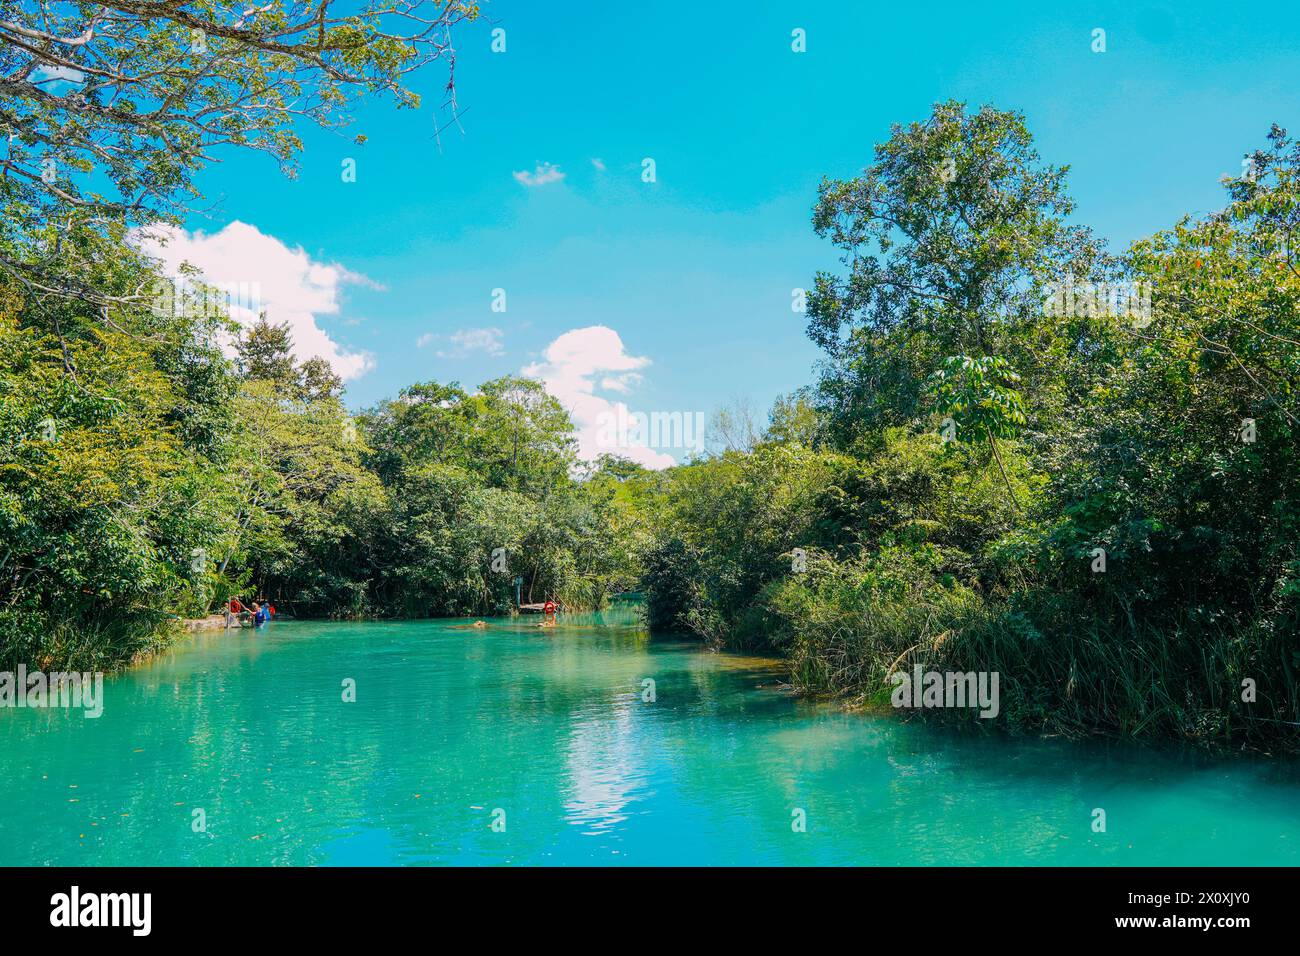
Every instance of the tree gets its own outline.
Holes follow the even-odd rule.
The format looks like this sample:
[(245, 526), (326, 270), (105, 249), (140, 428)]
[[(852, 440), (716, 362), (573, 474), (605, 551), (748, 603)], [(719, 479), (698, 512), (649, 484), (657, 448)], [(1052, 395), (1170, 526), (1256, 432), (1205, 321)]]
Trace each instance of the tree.
[[(1051, 489), (1059, 517), (1052, 553), (1066, 579), (1083, 577), (1090, 591), (1101, 591), (1129, 617), (1169, 620), (1189, 616), (1203, 623), (1264, 617), (1279, 634), (1293, 627), (1300, 504), (1300, 458), (1295, 449), (1300, 420), (1300, 282), (1295, 236), (1300, 225), (1300, 147), (1275, 126), (1267, 148), (1249, 154), (1247, 175), (1227, 182), (1228, 204), (1221, 210), (1197, 220), (1188, 219), (1133, 246), (1128, 260), (1137, 280), (1155, 286), (1152, 315), (1140, 325), (1113, 322), (1097, 328), (1096, 341), (1114, 341), (1105, 389), (1097, 389), (1066, 440), (1059, 477)], [(1102, 582), (1080, 574), (1081, 554), (1102, 546), (1111, 560)]]
[(292, 339), (288, 323), (271, 324), (263, 313), (254, 325), (243, 332), (236, 344), (236, 349), (240, 371), (247, 379), (271, 382), (282, 391), (289, 391), (297, 381), (298, 370), (292, 355)]
[(302, 363), (298, 370), (298, 384), (300, 396), (304, 401), (321, 401), (327, 399), (340, 397), (343, 391), (343, 379), (335, 373), (328, 361), (320, 357), (313, 357)]
[(951, 439), (986, 441), (1014, 505), (1019, 506), (997, 443), (997, 438), (1015, 438), (1026, 422), (1022, 397), (1015, 387), (1021, 378), (1005, 360), (995, 356), (976, 358), (952, 355), (932, 377), (933, 391), (937, 400), (939, 413), (947, 415), (952, 427)]
[[(232, 20), (220, 5), (184, 0), (109, 1), (91, 4), (16, 3), (6, 5), (0, 19), (0, 131), (8, 147), (0, 163), (0, 203), (5, 207), (0, 265), (35, 294), (77, 295), (99, 303), (144, 300), (145, 289), (118, 298), (68, 275), (58, 267), (59, 248), (81, 227), (101, 231), (179, 216), (187, 200), (199, 196), (192, 177), (223, 146), (269, 153), (290, 175), (300, 142), (294, 125), (301, 120), (338, 130), (350, 123), (349, 105), (360, 96), (390, 95), (402, 106), (417, 107), (420, 98), (402, 85), (410, 74), (439, 59), (448, 64), (447, 106), (455, 111), (452, 26), (477, 17), (477, 4), (457, 2), (386, 3), (370, 0), (347, 6), (328, 0), (307, 4), (278, 0), (243, 7)], [(43, 223), (51, 223), (56, 239), (41, 238)]]
[(760, 441), (760, 430), (755, 421), (755, 413), (748, 398), (739, 397), (716, 409), (710, 419), (706, 433), (706, 443), (712, 453), (721, 454), (731, 451), (749, 451)]
[(625, 456), (609, 453), (603, 453), (591, 464), (590, 473), (590, 481), (599, 481), (607, 479), (621, 483), (633, 478), (645, 475), (649, 471), (644, 466)]
[(769, 413), (769, 423), (764, 435), (764, 441), (801, 444), (812, 447), (818, 442), (822, 426), (818, 412), (804, 389), (793, 394), (777, 396)]
[(544, 498), (548, 492), (566, 482), (577, 461), (572, 421), (567, 411), (537, 380), (506, 376), (484, 383), (471, 405), (474, 423), (471, 435), (471, 453), (479, 464), (478, 468), (492, 486), (530, 493)]
[[(212, 350), (202, 348), (182, 318), (164, 335), (142, 336), (89, 324), (84, 304), (66, 300), (49, 306), (51, 324), (65, 331), (63, 337), (22, 322), (11, 306), (22, 297), (0, 283), (0, 669), (22, 660), (45, 666), (108, 667), (156, 646), (168, 612), (196, 613), (213, 596), (215, 560), (230, 529), (230, 514), (223, 506), (229, 488), (219, 460), (231, 422), (227, 395), (228, 365)], [(113, 323), (132, 325), (132, 317), (117, 311)]]
[(1064, 191), (1066, 168), (1041, 165), (1021, 115), (985, 106), (969, 115), (962, 103), (937, 103), (928, 121), (893, 127), (890, 139), (876, 148), (875, 161), (859, 178), (822, 181), (813, 219), (815, 230), (843, 250), (844, 275), (819, 272), (809, 299), (809, 336), (828, 353), (819, 393), (833, 433), (843, 442), (870, 425), (907, 423), (922, 414), (928, 377), (950, 356), (1001, 357), (1018, 366), (1037, 365), (1033, 352), (1023, 356), (1017, 351), (1025, 327), (1041, 322), (1043, 290), (1048, 283), (1095, 275), (1108, 266), (1086, 229), (1066, 224), (1074, 205)]
[(387, 481), (394, 480), (404, 466), (429, 462), (453, 465), (476, 475), (492, 487), (545, 496), (547, 491), (565, 482), (577, 462), (572, 422), (567, 412), (539, 381), (508, 376), (484, 383), (477, 394), (468, 394), (456, 384), (420, 383), (404, 388), (397, 399), (370, 410), (363, 417), (376, 450), (375, 466)]

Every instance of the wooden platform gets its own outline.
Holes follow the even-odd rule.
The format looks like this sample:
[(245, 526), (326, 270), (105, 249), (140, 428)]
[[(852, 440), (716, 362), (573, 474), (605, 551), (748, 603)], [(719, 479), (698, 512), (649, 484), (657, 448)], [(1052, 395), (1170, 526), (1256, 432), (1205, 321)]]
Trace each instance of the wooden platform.
[(196, 619), (189, 619), (184, 622), (187, 629), (191, 631), (215, 629), (224, 629), (226, 626), (226, 619), (224, 614), (214, 614), (204, 618)]

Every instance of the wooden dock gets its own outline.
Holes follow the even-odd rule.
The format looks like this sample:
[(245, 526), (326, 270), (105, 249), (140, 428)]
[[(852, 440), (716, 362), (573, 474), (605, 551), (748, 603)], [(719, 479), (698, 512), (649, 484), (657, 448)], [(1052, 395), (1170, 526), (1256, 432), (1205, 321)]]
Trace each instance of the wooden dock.
[[(518, 610), (522, 613), (544, 613), (545, 602), (544, 603), (520, 604)], [(562, 606), (557, 605), (557, 610), (563, 610)]]

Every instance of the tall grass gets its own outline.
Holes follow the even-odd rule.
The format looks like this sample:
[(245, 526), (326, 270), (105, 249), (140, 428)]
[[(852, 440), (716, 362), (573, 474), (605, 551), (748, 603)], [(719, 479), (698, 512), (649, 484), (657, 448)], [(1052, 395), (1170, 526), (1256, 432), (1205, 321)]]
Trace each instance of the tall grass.
[(60, 617), (36, 612), (19, 615), (13, 612), (0, 613), (0, 670), (14, 670), (19, 663), (46, 671), (114, 671), (145, 658), (165, 648), (182, 633), (182, 622), (174, 616), (154, 611), (139, 611), (115, 614), (106, 610), (86, 617)]
[[(1122, 613), (1116, 618), (1071, 596), (1025, 593), (1014, 599), (988, 599), (974, 590), (936, 574), (937, 555), (888, 550), (853, 561), (840, 563), (815, 555), (806, 573), (771, 583), (760, 596), (767, 624), (774, 627), (774, 641), (790, 658), (794, 684), (805, 693), (849, 696), (863, 702), (888, 703), (891, 671), (920, 665), (928, 672), (998, 672), (1001, 702), (999, 722), (1013, 730), (1079, 737), (1097, 733), (1139, 738), (1172, 737), (1218, 745), (1300, 752), (1300, 701), (1293, 662), (1295, 640), (1265, 620), (1236, 627), (1208, 627), (1185, 620), (1156, 625)], [(972, 709), (907, 710), (934, 719), (973, 721)]]

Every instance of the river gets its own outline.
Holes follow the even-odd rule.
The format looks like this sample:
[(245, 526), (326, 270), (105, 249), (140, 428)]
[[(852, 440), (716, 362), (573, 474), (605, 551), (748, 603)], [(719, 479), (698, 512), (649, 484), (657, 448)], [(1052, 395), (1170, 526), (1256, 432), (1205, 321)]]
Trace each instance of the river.
[[(961, 864), (1192, 865), (1300, 864), (1300, 769), (1295, 761), (1211, 757), (1195, 751), (962, 733), (798, 699), (782, 688), (778, 662), (706, 652), (693, 643), (648, 638), (627, 608), (568, 618), (555, 630), (538, 629), (534, 619), (494, 620), (485, 632), (456, 628), (454, 620), (383, 623), (276, 622), (262, 632), (199, 633), (151, 662), (105, 681), (103, 716), (89, 720), (78, 711), (0, 709), (0, 865), (540, 864), (545, 865), (942, 865)], [(1105, 832), (1093, 831), (1096, 809), (1105, 810)]]

